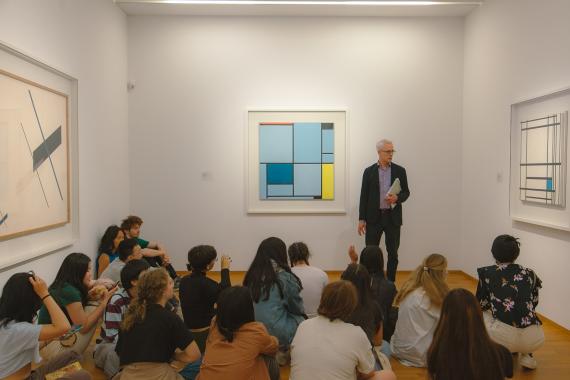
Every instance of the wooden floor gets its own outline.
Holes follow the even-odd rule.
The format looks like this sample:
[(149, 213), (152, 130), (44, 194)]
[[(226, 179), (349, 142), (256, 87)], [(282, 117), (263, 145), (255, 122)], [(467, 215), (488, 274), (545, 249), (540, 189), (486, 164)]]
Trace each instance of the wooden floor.
[[(553, 380), (570, 380), (570, 331), (566, 330), (545, 318), (542, 318), (546, 339), (544, 346), (537, 351), (534, 355), (538, 362), (538, 368), (533, 371), (523, 370), (515, 360), (514, 379)], [(402, 366), (396, 359), (391, 360), (393, 369), (399, 380), (426, 380), (426, 370)], [(448, 278), (450, 286), (454, 288), (462, 287), (474, 292), (477, 284), (475, 280), (462, 272), (451, 272)], [(92, 355), (95, 338), (99, 335), (97, 333), (84, 356), (82, 363), (83, 367), (91, 373), (96, 380), (105, 379), (103, 372), (94, 366)], [(232, 285), (241, 284), (244, 272), (235, 272), (231, 274)], [(398, 272), (396, 283), (398, 289), (410, 272)], [(289, 379), (289, 367), (283, 367), (281, 371), (282, 380)], [(329, 272), (330, 281), (338, 280), (341, 272)], [(212, 273), (211, 277), (219, 281), (219, 273)]]

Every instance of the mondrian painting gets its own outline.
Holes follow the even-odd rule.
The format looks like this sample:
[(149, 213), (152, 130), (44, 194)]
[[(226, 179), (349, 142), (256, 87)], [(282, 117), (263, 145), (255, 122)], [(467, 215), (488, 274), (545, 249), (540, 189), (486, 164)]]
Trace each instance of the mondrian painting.
[(524, 201), (563, 207), (565, 206), (567, 162), (567, 143), (568, 111), (559, 113), (543, 115), (520, 121), (521, 140), (520, 159), (520, 199)]
[(296, 122), (280, 120), (276, 121), (266, 121), (258, 123), (259, 139), (259, 200), (316, 200), (331, 201), (335, 199), (334, 177), (335, 167), (335, 155), (334, 148), (335, 124), (330, 122)]

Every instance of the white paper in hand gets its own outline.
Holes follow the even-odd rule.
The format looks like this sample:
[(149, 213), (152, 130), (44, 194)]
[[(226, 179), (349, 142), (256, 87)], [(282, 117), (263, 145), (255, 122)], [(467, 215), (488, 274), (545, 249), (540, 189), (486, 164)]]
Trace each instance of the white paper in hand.
[(401, 191), (401, 187), (399, 178), (396, 178), (390, 188), (387, 194), (388, 195), (392, 194), (393, 195), (398, 195)]
[[(398, 195), (401, 191), (401, 187), (399, 178), (396, 178), (392, 184), (387, 194), (387, 196), (390, 195)], [(391, 204), (390, 207), (393, 209), (395, 206), (395, 204)]]

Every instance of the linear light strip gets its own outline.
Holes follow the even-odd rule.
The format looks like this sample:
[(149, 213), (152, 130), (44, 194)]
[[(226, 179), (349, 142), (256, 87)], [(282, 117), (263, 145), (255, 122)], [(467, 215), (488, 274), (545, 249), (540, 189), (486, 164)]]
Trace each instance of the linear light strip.
[(388, 1), (374, 0), (370, 1), (362, 0), (338, 0), (340, 1), (328, 0), (321, 1), (317, 0), (310, 0), (306, 1), (300, 0), (244, 0), (113, 0), (118, 4), (172, 4), (195, 5), (330, 5), (373, 6), (428, 6), (451, 5), (480, 6), (482, 1), (459, 2), (437, 1)]

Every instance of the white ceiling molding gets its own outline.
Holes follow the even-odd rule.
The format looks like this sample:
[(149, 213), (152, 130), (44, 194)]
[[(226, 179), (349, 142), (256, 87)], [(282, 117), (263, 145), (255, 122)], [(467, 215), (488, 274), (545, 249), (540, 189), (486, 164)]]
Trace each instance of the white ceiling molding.
[(218, 16), (389, 16), (403, 17), (413, 16), (458, 17), (465, 16), (484, 2), (467, 0), (451, 1), (408, 1), (404, 0), (396, 1), (368, 0), (267, 0), (113, 0), (128, 15), (161, 15)]

